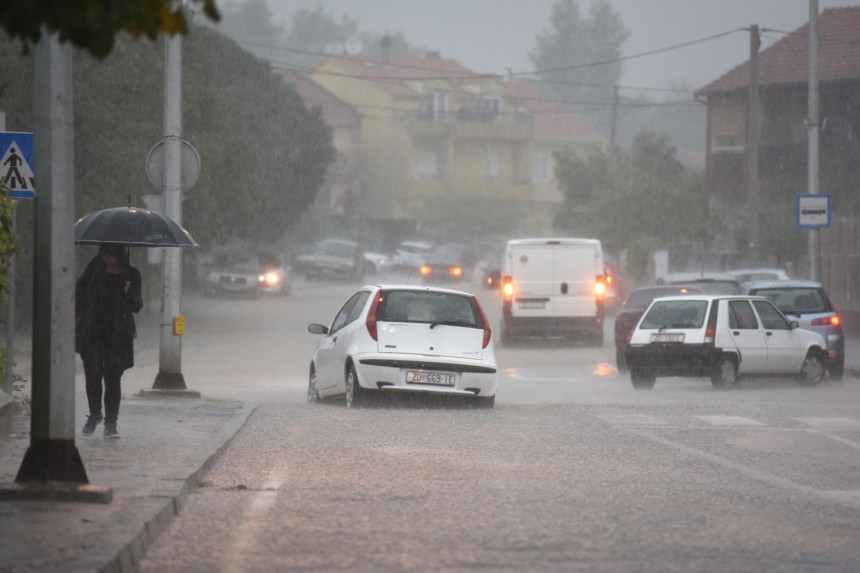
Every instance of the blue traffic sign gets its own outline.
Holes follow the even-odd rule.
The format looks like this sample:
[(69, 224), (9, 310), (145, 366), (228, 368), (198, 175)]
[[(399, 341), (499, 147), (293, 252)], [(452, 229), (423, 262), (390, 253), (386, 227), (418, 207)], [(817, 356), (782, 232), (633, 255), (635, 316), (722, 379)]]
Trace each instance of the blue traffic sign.
[(33, 169), (34, 153), (33, 134), (20, 132), (0, 132), (0, 179), (9, 191), (10, 196), (14, 198), (35, 198), (34, 174)]

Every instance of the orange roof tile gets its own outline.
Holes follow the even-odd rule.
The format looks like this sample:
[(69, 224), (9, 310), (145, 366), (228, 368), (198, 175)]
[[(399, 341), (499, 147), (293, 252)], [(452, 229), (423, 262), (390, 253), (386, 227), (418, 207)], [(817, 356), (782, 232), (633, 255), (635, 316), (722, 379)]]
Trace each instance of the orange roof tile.
[(543, 97), (539, 91), (527, 82), (521, 81), (510, 81), (505, 83), (509, 97), (515, 99), (522, 108), (533, 117), (535, 137), (541, 139), (566, 138), (597, 142), (605, 139), (600, 133), (575, 115), (567, 111), (559, 104)]
[[(860, 78), (860, 6), (825, 9), (819, 17), (818, 81), (831, 81)], [(807, 83), (809, 72), (809, 27), (807, 23), (759, 53), (759, 85)], [(749, 84), (749, 60), (700, 89), (697, 94), (706, 94), (746, 89)]]

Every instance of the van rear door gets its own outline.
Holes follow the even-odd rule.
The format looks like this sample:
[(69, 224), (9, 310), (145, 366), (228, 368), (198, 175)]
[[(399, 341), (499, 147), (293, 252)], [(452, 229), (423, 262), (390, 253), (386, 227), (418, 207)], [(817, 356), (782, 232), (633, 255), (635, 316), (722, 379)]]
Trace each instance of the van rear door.
[(592, 245), (559, 244), (555, 246), (553, 253), (555, 315), (560, 316), (594, 316), (596, 312), (595, 283), (597, 275), (602, 275), (597, 249)]
[(554, 246), (550, 244), (531, 244), (529, 245), (512, 245), (511, 252), (511, 274), (515, 289), (512, 310), (516, 316), (550, 316), (554, 314), (552, 299), (555, 291), (553, 278), (554, 256)]

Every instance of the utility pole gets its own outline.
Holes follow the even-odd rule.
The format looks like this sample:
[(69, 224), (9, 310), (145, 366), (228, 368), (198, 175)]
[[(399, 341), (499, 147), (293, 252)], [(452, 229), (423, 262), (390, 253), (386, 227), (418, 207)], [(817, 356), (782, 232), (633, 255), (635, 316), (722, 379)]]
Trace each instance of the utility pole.
[[(818, 81), (818, 0), (809, 0), (809, 68), (808, 91), (808, 118), (806, 122), (808, 133), (808, 194), (819, 194), (819, 104)], [(809, 230), (808, 241), (808, 254), (811, 280), (820, 281), (820, 231), (817, 227)]]
[(613, 102), (611, 122), (610, 142), (610, 146), (613, 147), (616, 145), (617, 121), (618, 114), (619, 98), (619, 86), (615, 85), (613, 92)]
[[(166, 215), (181, 225), (181, 185), (182, 113), (181, 109), (182, 55), (181, 34), (165, 35), (164, 80), (164, 181), (163, 192)], [(181, 248), (165, 248), (164, 264), (162, 311), (160, 338), (159, 371), (153, 385), (155, 390), (183, 390), (187, 389), (181, 369), (181, 336), (175, 327), (175, 318), (180, 316), (181, 282)]]
[(760, 249), (760, 184), (759, 161), (760, 133), (760, 111), (758, 69), (758, 55), (761, 43), (758, 25), (750, 25), (750, 48), (748, 129), (747, 170), (747, 207), (748, 229), (748, 249), (749, 263), (753, 266), (759, 265)]

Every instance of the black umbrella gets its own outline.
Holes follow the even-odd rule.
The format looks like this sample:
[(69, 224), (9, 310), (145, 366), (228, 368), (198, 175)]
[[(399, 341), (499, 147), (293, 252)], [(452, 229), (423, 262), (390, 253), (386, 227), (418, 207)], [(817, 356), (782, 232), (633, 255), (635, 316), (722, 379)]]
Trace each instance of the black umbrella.
[(148, 209), (130, 206), (110, 208), (92, 212), (79, 219), (75, 224), (75, 243), (98, 245), (108, 243), (122, 244), (128, 246), (159, 247), (197, 247), (198, 245), (187, 231), (169, 217)]

